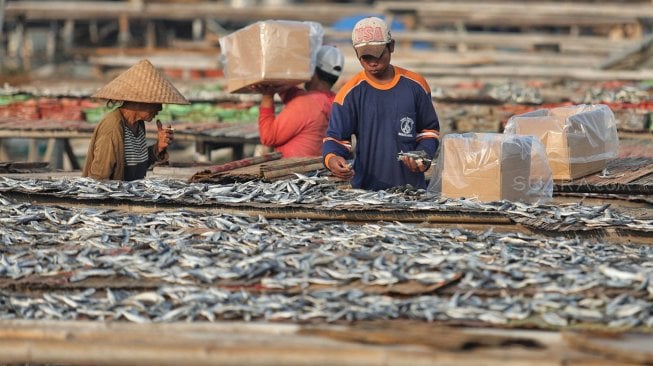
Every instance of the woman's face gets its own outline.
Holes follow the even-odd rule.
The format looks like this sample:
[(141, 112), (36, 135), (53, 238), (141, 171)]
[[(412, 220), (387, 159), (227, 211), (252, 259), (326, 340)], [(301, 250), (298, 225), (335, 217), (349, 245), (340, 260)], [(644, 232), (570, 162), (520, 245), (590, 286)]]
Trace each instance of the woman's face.
[(141, 120), (147, 122), (151, 121), (155, 117), (158, 112), (162, 110), (162, 104), (154, 103), (127, 102), (126, 102), (123, 104), (123, 108), (133, 111), (133, 118), (137, 121)]
[(152, 120), (158, 113), (158, 112), (162, 110), (162, 106), (161, 104), (157, 104), (141, 103), (144, 107), (142, 111), (138, 111), (140, 112), (139, 117), (142, 116), (142, 120), (146, 122), (148, 122)]

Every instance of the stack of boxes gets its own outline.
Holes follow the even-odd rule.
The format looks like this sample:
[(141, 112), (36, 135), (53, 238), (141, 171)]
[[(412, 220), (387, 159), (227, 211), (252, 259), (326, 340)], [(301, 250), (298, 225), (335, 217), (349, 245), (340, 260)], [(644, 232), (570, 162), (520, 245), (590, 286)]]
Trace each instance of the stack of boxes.
[(553, 181), (566, 181), (603, 171), (608, 160), (617, 157), (618, 137), (614, 115), (607, 105), (579, 105), (549, 109), (542, 109), (514, 116), (507, 123), (504, 134), (450, 134), (443, 138), (440, 154), (430, 188), (440, 191), (442, 196), (453, 198), (475, 198), (482, 201), (509, 200), (531, 202), (551, 198)]
[(514, 116), (509, 119), (505, 129), (505, 133), (536, 136), (544, 144), (554, 180), (559, 181), (570, 181), (594, 173), (602, 171), (605, 167), (608, 160), (616, 157), (618, 150), (618, 135), (614, 116), (608, 105), (580, 105), (547, 109), (542, 109)]

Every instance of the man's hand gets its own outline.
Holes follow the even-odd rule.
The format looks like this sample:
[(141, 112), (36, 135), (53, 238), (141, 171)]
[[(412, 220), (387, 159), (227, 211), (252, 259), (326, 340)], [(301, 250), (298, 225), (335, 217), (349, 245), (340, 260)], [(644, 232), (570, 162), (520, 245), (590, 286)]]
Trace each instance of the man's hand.
[(174, 137), (174, 130), (170, 124), (164, 129), (161, 122), (157, 119), (156, 123), (158, 131), (157, 130), (158, 135), (157, 137), (158, 141), (157, 145), (158, 149), (158, 154), (162, 153), (169, 145), (172, 141)]
[(410, 170), (413, 172), (418, 173), (425, 172), (430, 166), (430, 164), (424, 164), (423, 160), (421, 159), (417, 159), (407, 156), (403, 156), (399, 158), (405, 166)]
[(332, 174), (338, 178), (348, 180), (352, 178), (354, 174), (354, 170), (350, 166), (343, 157), (337, 156), (333, 156), (328, 160), (328, 164), (327, 168), (332, 172)]

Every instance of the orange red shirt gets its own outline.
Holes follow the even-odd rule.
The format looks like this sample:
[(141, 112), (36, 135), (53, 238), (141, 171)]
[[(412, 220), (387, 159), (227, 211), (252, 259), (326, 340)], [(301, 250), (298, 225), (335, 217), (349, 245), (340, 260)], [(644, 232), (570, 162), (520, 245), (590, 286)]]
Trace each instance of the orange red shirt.
[(285, 106), (276, 117), (274, 108), (259, 108), (259, 129), (261, 144), (274, 147), (275, 151), (281, 152), (284, 157), (297, 157), (320, 156), (322, 152), (322, 141), (325, 137), (335, 93), (322, 91), (307, 91), (295, 87), (280, 95)]

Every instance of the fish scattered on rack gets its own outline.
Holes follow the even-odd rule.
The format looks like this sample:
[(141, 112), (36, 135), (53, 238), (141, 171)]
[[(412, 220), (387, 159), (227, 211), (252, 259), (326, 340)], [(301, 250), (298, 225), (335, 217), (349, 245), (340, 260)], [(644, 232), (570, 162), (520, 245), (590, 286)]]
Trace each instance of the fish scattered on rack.
[[(384, 319), (417, 319), (427, 321), (464, 321), (498, 324), (538, 320), (552, 329), (586, 323), (618, 328), (653, 327), (653, 246), (625, 245), (573, 238), (440, 228), (408, 223), (377, 223), (354, 225), (336, 221), (288, 220), (268, 220), (261, 216), (204, 213), (196, 210), (134, 214), (110, 209), (70, 208), (19, 203), (0, 195), (0, 319), (114, 320), (135, 322), (214, 321), (222, 319), (312, 321), (327, 322)], [(563, 206), (557, 209), (561, 218), (576, 215), (579, 220), (596, 220), (596, 214), (603, 218), (608, 208), (576, 207), (578, 214)], [(391, 297), (392, 289), (403, 284), (427, 286), (449, 284), (441, 290)], [(524, 206), (502, 203), (501, 210), (529, 210)], [(140, 185), (104, 184), (100, 187), (128, 187), (141, 189), (146, 183)], [(139, 285), (120, 285), (135, 280)]]

